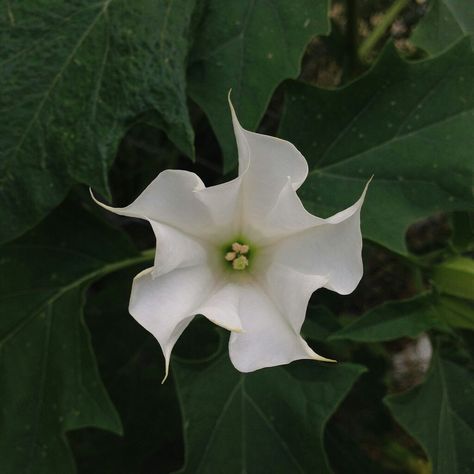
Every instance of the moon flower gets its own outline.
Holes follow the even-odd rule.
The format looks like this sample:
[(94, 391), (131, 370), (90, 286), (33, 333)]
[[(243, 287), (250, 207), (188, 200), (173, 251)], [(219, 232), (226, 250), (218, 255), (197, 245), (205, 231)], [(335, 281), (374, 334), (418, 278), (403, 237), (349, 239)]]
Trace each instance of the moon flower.
[(98, 203), (113, 213), (149, 220), (156, 236), (157, 244), (154, 266), (143, 271), (134, 278), (129, 307), (130, 314), (158, 340), (164, 354), (167, 374), (172, 347), (196, 314), (202, 314), (214, 323), (230, 331), (229, 352), (232, 363), (242, 373), (304, 359), (331, 361), (313, 351), (300, 335), (309, 299), (313, 292), (322, 287), (344, 294), (352, 293), (362, 276), (360, 212), (367, 187), (358, 201), (348, 208), (326, 219), (313, 216), (305, 210), (296, 192), (308, 175), (308, 166), (305, 159), (291, 143), (280, 139), (248, 131), (242, 128), (230, 103), (239, 157), (239, 176), (228, 182), (207, 188), (195, 173), (179, 170), (164, 170), (131, 205), (123, 208), (114, 208)]

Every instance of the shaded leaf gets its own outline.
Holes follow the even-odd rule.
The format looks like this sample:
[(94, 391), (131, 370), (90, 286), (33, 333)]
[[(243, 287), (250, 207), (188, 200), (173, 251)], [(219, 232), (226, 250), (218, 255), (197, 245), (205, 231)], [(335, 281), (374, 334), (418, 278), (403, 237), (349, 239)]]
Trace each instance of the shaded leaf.
[(84, 310), (86, 322), (90, 330), (95, 353), (103, 381), (115, 406), (120, 413), (123, 425), (123, 437), (106, 431), (95, 429), (83, 429), (68, 433), (79, 473), (90, 474), (137, 474), (168, 473), (182, 465), (183, 453), (179, 407), (173, 383), (160, 384), (163, 378), (163, 364), (161, 348), (154, 337), (135, 321), (128, 312), (131, 281), (141, 268), (133, 267), (102, 279), (88, 297)]
[(226, 355), (198, 364), (174, 361), (174, 372), (183, 415), (186, 450), (186, 463), (182, 473), (212, 473), (224, 470), (228, 474), (246, 472), (250, 474), (265, 472), (280, 473), (330, 473), (323, 443), (323, 435), (326, 422), (346, 395), (357, 378), (365, 370), (361, 366), (350, 364), (326, 366), (312, 362), (299, 362), (293, 365), (290, 371), (281, 368), (266, 369), (249, 374), (242, 374), (235, 370)]
[(472, 406), (472, 401), (474, 397), (474, 380), (471, 372), (448, 360), (442, 359), (439, 355), (435, 355), (430, 372), (425, 382), (404, 394), (386, 397), (385, 401), (395, 418), (405, 429), (417, 439), (424, 448), (429, 456), (433, 466), (433, 474), (468, 474), (474, 471), (474, 459), (472, 455), (472, 447), (474, 443), (474, 420)]
[(439, 298), (440, 303), (441, 315), (446, 323), (454, 327), (474, 330), (474, 306), (472, 302), (463, 300), (459, 298), (456, 298), (445, 296)]
[(330, 340), (345, 339), (364, 342), (386, 341), (402, 337), (416, 337), (423, 332), (442, 325), (438, 308), (433, 295), (426, 293), (407, 300), (387, 302), (367, 312), (345, 327), (330, 336)]
[(185, 88), (185, 63), (188, 50), (187, 33), (194, 1), (178, 0), (139, 0), (132, 2), (121, 0), (94, 2), (79, 0), (68, 2), (55, 0), (43, 6), (32, 0), (7, 2), (0, 18), (0, 31), (2, 36), (3, 62), (0, 77), (0, 128), (1, 146), (0, 169), (0, 241), (11, 239), (34, 225), (63, 200), (73, 180), (85, 183), (107, 194), (108, 190), (107, 173), (125, 130), (137, 116), (151, 109), (158, 111), (160, 124), (174, 142), (189, 155), (193, 155), (193, 134), (187, 111)]
[[(410, 39), (415, 45), (427, 51), (429, 54), (434, 55), (444, 50), (460, 39), (462, 36), (474, 34), (474, 8), (471, 0), (432, 0), (429, 11), (416, 28)], [(474, 38), (471, 38), (471, 43), (474, 48)]]
[(314, 305), (310, 304), (308, 308), (307, 315), (302, 328), (302, 333), (305, 338), (309, 338), (318, 341), (326, 341), (331, 334), (339, 330), (341, 326), (331, 311), (326, 306), (320, 305)]
[(228, 92), (232, 88), (232, 100), (243, 126), (251, 130), (256, 128), (277, 85), (285, 79), (296, 77), (300, 70), (300, 64), (305, 47), (312, 37), (319, 34), (328, 34), (329, 28), (327, 0), (301, 0), (290, 2), (283, 0), (243, 0), (235, 3), (223, 0), (209, 0), (204, 20), (198, 29), (198, 33), (191, 57), (192, 63), (188, 75), (190, 97), (205, 111), (224, 153), (224, 170), (229, 171), (236, 166), (237, 158), (229, 110), (226, 99)]
[(102, 385), (90, 346), (89, 335), (82, 318), (83, 293), (86, 285), (101, 275), (143, 259), (118, 231), (102, 224), (86, 212), (62, 206), (38, 228), (21, 239), (3, 247), (0, 253), (0, 273), (9, 277), (0, 279), (0, 381), (1, 405), (0, 464), (2, 473), (10, 474), (23, 473), (75, 473), (72, 457), (64, 436), (66, 431), (87, 426), (93, 426), (121, 433), (121, 422)]
[(438, 265), (434, 266), (433, 270), (432, 279), (436, 286), (441, 292), (456, 296), (463, 298), (474, 300), (474, 261), (466, 257), (457, 257), (446, 261)]
[(350, 205), (358, 198), (369, 177), (374, 175), (362, 212), (362, 228), (364, 236), (400, 253), (406, 253), (405, 233), (409, 225), (436, 212), (471, 208), (473, 201), (471, 189), (474, 162), (471, 151), (474, 146), (472, 127), (474, 116), (474, 56), (466, 40), (443, 55), (431, 60), (409, 63), (399, 57), (392, 46), (386, 48), (380, 60), (368, 74), (345, 88), (330, 91), (294, 82), (289, 83), (280, 134), (294, 143), (309, 161), (310, 173), (300, 192), (303, 201), (310, 212), (326, 216), (341, 210)]

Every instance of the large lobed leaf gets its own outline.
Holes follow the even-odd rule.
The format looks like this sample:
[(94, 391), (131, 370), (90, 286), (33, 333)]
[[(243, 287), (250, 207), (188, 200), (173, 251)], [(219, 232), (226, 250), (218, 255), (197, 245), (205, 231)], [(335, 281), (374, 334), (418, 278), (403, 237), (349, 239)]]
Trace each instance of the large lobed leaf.
[(85, 212), (62, 206), (37, 228), (19, 240), (3, 247), (0, 253), (0, 333), (0, 390), (1, 398), (0, 421), (0, 472), (7, 474), (27, 473), (44, 474), (58, 473), (65, 474), (76, 472), (65, 436), (66, 431), (86, 426), (93, 426), (121, 433), (121, 422), (106, 393), (99, 376), (82, 314), (84, 288), (93, 280), (104, 274), (143, 259), (119, 232), (105, 225)]
[(435, 355), (430, 373), (424, 383), (406, 393), (387, 397), (385, 401), (397, 421), (418, 440), (427, 452), (433, 465), (433, 474), (468, 474), (474, 471), (474, 459), (472, 455), (472, 447), (474, 443), (474, 420), (472, 406), (472, 401), (474, 397), (474, 383), (473, 374), (453, 362)]
[(72, 180), (86, 183), (106, 194), (108, 190), (107, 172), (115, 156), (117, 147), (125, 130), (138, 115), (152, 109), (158, 113), (161, 126), (182, 150), (193, 155), (193, 134), (187, 112), (185, 88), (185, 71), (188, 48), (187, 36), (194, 0), (106, 0), (95, 2), (84, 0), (65, 1), (55, 0), (43, 4), (35, 0), (5, 2), (0, 19), (0, 32), (2, 39), (2, 65), (0, 75), (0, 221), (0, 242), (19, 235), (39, 221), (65, 197)]
[(311, 213), (327, 215), (339, 211), (354, 202), (360, 194), (369, 177), (374, 175), (362, 212), (362, 229), (364, 236), (400, 253), (406, 253), (405, 232), (409, 225), (420, 219), (437, 212), (471, 208), (473, 204), (471, 188), (474, 164), (473, 154), (474, 142), (473, 126), (474, 122), (474, 56), (468, 40), (464, 40), (441, 56), (431, 60), (411, 63), (402, 60), (391, 46), (387, 47), (377, 64), (365, 76), (346, 87), (338, 90), (325, 90), (295, 82), (289, 83), (280, 134), (294, 143), (309, 161), (310, 173), (300, 192), (303, 201)]
[(281, 473), (315, 473), (322, 474), (331, 472), (324, 448), (324, 429), (327, 421), (347, 394), (358, 377), (365, 369), (359, 365), (345, 364), (326, 366), (313, 362), (296, 362), (290, 371), (283, 368), (266, 369), (249, 374), (238, 373), (232, 366), (226, 354), (203, 363), (174, 362), (173, 368), (182, 410), (186, 449), (186, 464), (181, 473), (213, 473), (218, 472), (255, 474), (264, 472)]
[(190, 97), (205, 111), (223, 151), (225, 172), (236, 166), (235, 142), (226, 98), (228, 90), (232, 89), (232, 100), (242, 124), (251, 131), (256, 128), (276, 87), (285, 79), (294, 78), (299, 74), (301, 60), (307, 43), (314, 35), (329, 33), (328, 0), (243, 0), (230, 2), (225, 0), (208, 0), (202, 22), (199, 26), (195, 45), (192, 50), (191, 63), (188, 75)]

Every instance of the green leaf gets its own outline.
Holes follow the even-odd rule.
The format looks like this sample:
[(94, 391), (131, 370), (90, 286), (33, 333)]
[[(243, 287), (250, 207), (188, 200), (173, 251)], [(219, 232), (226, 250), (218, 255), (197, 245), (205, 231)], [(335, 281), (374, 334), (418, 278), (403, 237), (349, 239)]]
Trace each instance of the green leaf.
[[(432, 0), (429, 11), (416, 28), (410, 39), (415, 45), (427, 51), (429, 54), (434, 55), (444, 50), (464, 36), (474, 34), (474, 11), (472, 0)], [(474, 37), (471, 37), (471, 43), (474, 48)]]
[(474, 330), (474, 307), (473, 303), (457, 298), (443, 296), (439, 298), (440, 304), (440, 313), (444, 321), (451, 326), (466, 329)]
[(95, 2), (80, 0), (69, 2), (54, 0), (42, 6), (33, 0), (7, 2), (0, 18), (4, 61), (0, 75), (0, 141), (2, 153), (0, 159), (0, 241), (5, 241), (19, 235), (39, 221), (64, 199), (73, 180), (85, 183), (98, 189), (103, 195), (108, 193), (107, 173), (125, 131), (140, 114), (150, 110), (156, 111), (162, 127), (176, 144), (189, 155), (193, 155), (193, 134), (187, 111), (185, 88), (185, 66), (188, 49), (187, 34), (194, 1), (106, 0)]
[(173, 369), (182, 410), (186, 448), (186, 463), (182, 473), (215, 473), (224, 467), (227, 474), (246, 472), (250, 474), (262, 473), (262, 465), (265, 472), (280, 473), (314, 473), (323, 474), (331, 472), (324, 449), (323, 437), (325, 425), (361, 373), (365, 370), (362, 366), (347, 364), (326, 366), (312, 362), (297, 362), (290, 371), (280, 367), (258, 371), (250, 374), (242, 374), (235, 370), (226, 355), (205, 362), (196, 364), (175, 361)]
[(83, 429), (68, 433), (79, 473), (94, 474), (137, 474), (168, 473), (180, 467), (184, 458), (181, 439), (181, 428), (179, 406), (173, 383), (160, 384), (163, 378), (163, 358), (161, 349), (155, 338), (131, 317), (128, 311), (131, 281), (140, 269), (136, 267), (130, 267), (102, 279), (88, 296), (84, 311), (86, 323), (90, 330), (95, 353), (103, 381), (115, 406), (121, 415), (123, 426), (123, 436), (119, 437), (107, 431), (94, 429)]
[(406, 253), (405, 232), (412, 223), (437, 212), (471, 208), (473, 203), (471, 188), (474, 163), (471, 151), (474, 147), (472, 128), (474, 116), (474, 56), (466, 40), (436, 59), (412, 63), (402, 60), (391, 46), (386, 48), (380, 60), (368, 74), (345, 88), (330, 91), (295, 82), (289, 83), (280, 134), (294, 143), (309, 161), (310, 174), (299, 192), (309, 212), (326, 216), (341, 210), (356, 201), (369, 177), (374, 175), (362, 212), (362, 229), (364, 236), (399, 253)]
[(474, 381), (471, 373), (453, 362), (442, 359), (439, 355), (435, 355), (430, 372), (425, 382), (404, 394), (388, 396), (384, 399), (396, 420), (412, 435), (419, 441), (429, 456), (433, 466), (433, 474), (467, 474), (474, 471), (474, 459), (472, 455), (472, 447), (474, 443), (474, 421), (472, 407), (472, 401), (474, 397)]
[(199, 27), (191, 58), (193, 62), (188, 73), (188, 87), (190, 96), (205, 112), (217, 137), (224, 155), (224, 171), (231, 171), (236, 165), (236, 151), (229, 110), (226, 98), (232, 88), (232, 100), (243, 126), (251, 130), (257, 127), (275, 89), (284, 79), (298, 77), (300, 64), (306, 45), (314, 35), (329, 33), (328, 0), (301, 0), (290, 2), (283, 0), (243, 0), (236, 2), (221, 0), (210, 0), (202, 23)]
[(89, 335), (82, 318), (83, 295), (85, 286), (102, 275), (144, 259), (118, 231), (103, 224), (83, 211), (79, 212), (71, 207), (61, 207), (36, 229), (19, 240), (5, 246), (0, 250), (0, 273), (6, 277), (0, 279), (0, 366), (1, 419), (0, 454), (2, 472), (7, 474), (26, 473), (75, 473), (72, 457), (64, 435), (66, 431), (87, 426), (93, 426), (121, 433), (121, 422), (102, 385), (90, 345)]
[(474, 261), (466, 257), (457, 257), (435, 266), (433, 269), (432, 279), (437, 288), (444, 293), (463, 298), (474, 300)]
[(320, 305), (314, 305), (310, 304), (308, 308), (307, 315), (303, 325), (302, 332), (304, 338), (309, 338), (318, 341), (326, 341), (331, 334), (339, 330), (341, 326), (331, 311), (326, 306)]
[(403, 337), (410, 337), (414, 338), (425, 331), (442, 325), (438, 308), (432, 294), (426, 293), (407, 300), (386, 302), (361, 316), (347, 326), (330, 336), (330, 340), (337, 340), (344, 339), (363, 342), (372, 342), (385, 341)]

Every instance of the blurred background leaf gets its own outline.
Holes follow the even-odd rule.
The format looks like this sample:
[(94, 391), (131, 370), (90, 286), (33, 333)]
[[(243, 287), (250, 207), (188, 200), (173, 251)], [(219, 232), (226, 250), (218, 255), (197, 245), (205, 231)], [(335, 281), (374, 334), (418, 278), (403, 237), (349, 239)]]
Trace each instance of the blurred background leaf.
[(345, 339), (364, 342), (374, 342), (391, 340), (403, 337), (415, 337), (423, 332), (443, 325), (435, 297), (431, 294), (425, 293), (408, 300), (387, 302), (371, 310), (359, 317), (353, 322), (330, 336), (330, 340)]
[[(414, 31), (411, 40), (415, 45), (425, 50), (431, 55), (438, 54), (461, 38), (466, 35), (472, 35), (474, 32), (474, 10), (471, 0), (431, 0), (429, 11)], [(471, 39), (471, 43), (474, 48), (474, 39)]]
[(448, 360), (436, 355), (433, 359), (432, 367), (425, 382), (421, 385), (404, 394), (388, 396), (385, 400), (397, 421), (418, 439), (429, 455), (432, 463), (434, 474), (466, 474), (472, 472), (474, 468), (474, 461), (471, 448), (474, 443), (474, 421), (472, 407), (472, 401), (474, 397), (474, 380), (471, 372)]

